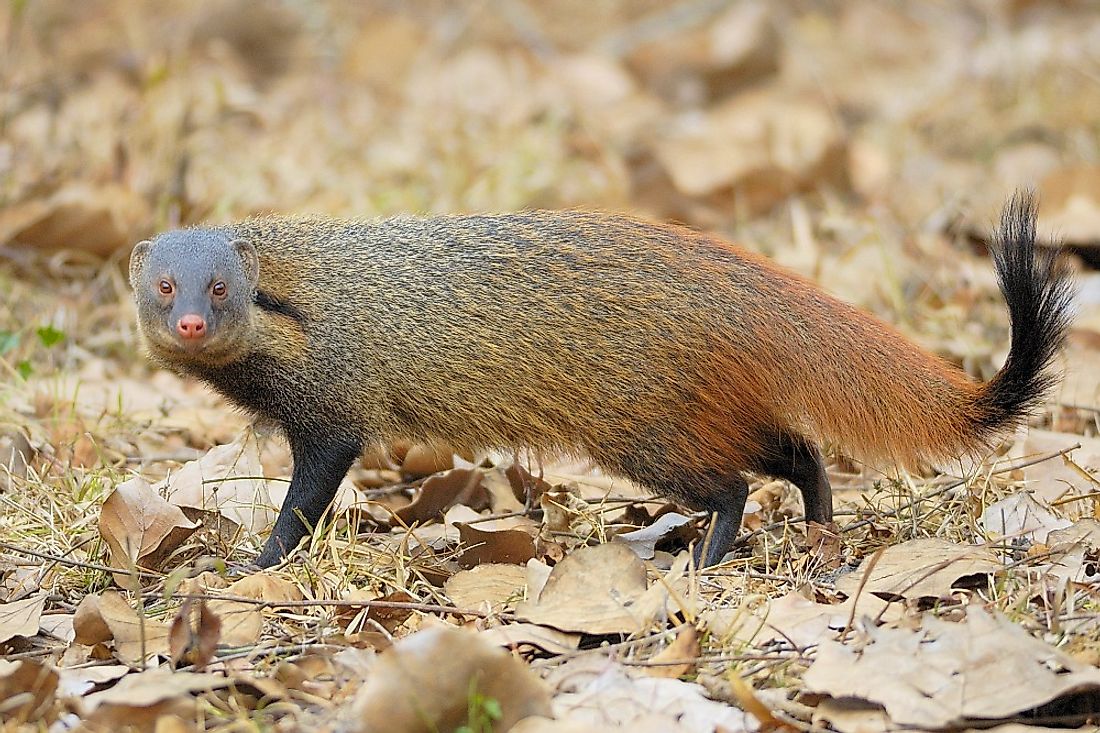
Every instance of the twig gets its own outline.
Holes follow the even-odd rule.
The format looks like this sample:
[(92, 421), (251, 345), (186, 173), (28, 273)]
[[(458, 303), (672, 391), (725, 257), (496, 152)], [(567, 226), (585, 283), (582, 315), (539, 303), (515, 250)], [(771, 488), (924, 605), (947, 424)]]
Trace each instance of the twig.
[[(0, 548), (48, 561), (64, 565), (125, 575), (132, 576), (133, 572), (100, 564), (75, 560), (61, 556), (32, 550), (5, 542), (0, 541)], [(166, 576), (160, 573), (139, 569), (136, 574), (146, 577), (161, 579)]]
[[(263, 607), (294, 608), (305, 608), (317, 606), (332, 606), (337, 607), (395, 609), (468, 616), (474, 616), (480, 618), (498, 618), (509, 620), (513, 618), (513, 614), (494, 613), (427, 603), (377, 600), (351, 600), (329, 599), (305, 600), (267, 600), (229, 594), (172, 594), (173, 599), (213, 600), (238, 602)], [(161, 597), (161, 593), (146, 593), (147, 596)]]

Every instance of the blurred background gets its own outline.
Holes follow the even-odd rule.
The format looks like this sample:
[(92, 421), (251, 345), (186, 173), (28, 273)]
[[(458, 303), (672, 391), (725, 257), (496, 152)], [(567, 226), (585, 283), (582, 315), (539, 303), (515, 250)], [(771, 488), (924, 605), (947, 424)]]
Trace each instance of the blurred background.
[[(370, 217), (394, 213), (504, 211), (535, 207), (585, 207), (624, 210), (716, 231), (819, 280), (826, 288), (888, 319), (979, 378), (991, 374), (1007, 350), (1007, 321), (983, 247), (1002, 200), (1014, 189), (1030, 185), (1042, 194), (1042, 230), (1069, 243), (1081, 268), (1082, 306), (1070, 357), (1089, 365), (1100, 329), (1092, 270), (1100, 237), (1100, 15), (1096, 2), (965, 1), (517, 0), (335, 2), (323, 0), (6, 0), (0, 13), (0, 366), (10, 387), (0, 407), (23, 434), (38, 431), (34, 417), (105, 384), (99, 413), (175, 421), (206, 393), (151, 373), (136, 349), (123, 266), (133, 243), (164, 228), (275, 211)], [(1097, 370), (1082, 369), (1063, 388), (1064, 404), (1095, 406)], [(95, 430), (87, 416), (60, 436), (39, 436), (46, 447)], [(206, 423), (183, 441), (200, 444), (224, 437)], [(92, 460), (102, 461), (112, 438), (100, 434)], [(134, 377), (125, 395), (117, 396), (119, 379)], [(225, 411), (213, 424), (232, 434)]]

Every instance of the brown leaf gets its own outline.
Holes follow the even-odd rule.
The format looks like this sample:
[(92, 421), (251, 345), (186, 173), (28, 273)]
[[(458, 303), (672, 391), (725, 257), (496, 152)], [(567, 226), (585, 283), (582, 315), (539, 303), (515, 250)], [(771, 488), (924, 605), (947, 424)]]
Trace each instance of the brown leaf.
[(0, 642), (4, 642), (16, 636), (30, 637), (36, 635), (39, 631), (39, 625), (47, 594), (42, 593), (17, 601), (0, 604)]
[(510, 648), (533, 647), (554, 655), (565, 654), (578, 649), (581, 638), (580, 634), (562, 632), (545, 626), (525, 623), (509, 623), (481, 631), (480, 636), (492, 644)]
[[(220, 620), (222, 642), (231, 646), (244, 646), (257, 643), (263, 630), (263, 615), (260, 605), (242, 601), (215, 599), (208, 603), (209, 611)], [(267, 601), (274, 605), (281, 601), (296, 601), (302, 599), (301, 591), (297, 586), (271, 571), (262, 571), (241, 578), (224, 590), (225, 594)]]
[(535, 556), (534, 538), (537, 533), (537, 525), (525, 517), (511, 517), (472, 523), (455, 522), (455, 527), (459, 530), (460, 539), (465, 548), (458, 559), (460, 565), (467, 568), (486, 563), (502, 563), (523, 564)]
[[(1003, 564), (992, 551), (984, 547), (960, 545), (934, 538), (912, 540), (886, 548), (881, 557), (873, 567), (862, 591), (875, 594), (888, 599), (894, 597), (914, 599), (928, 597), (937, 598), (950, 595), (950, 591), (960, 579), (970, 576), (991, 574), (1003, 570)], [(838, 590), (850, 596), (858, 591), (870, 562), (869, 558), (855, 571), (839, 579), (836, 584)]]
[(502, 610), (520, 598), (526, 585), (527, 569), (523, 566), (512, 564), (497, 564), (487, 563), (456, 573), (444, 583), (444, 591), (457, 608), (477, 609), (487, 603), (494, 611)]
[(112, 638), (112, 633), (110, 628), (104, 620), (99, 607), (100, 603), (100, 595), (89, 594), (82, 598), (75, 611), (73, 623), (76, 642), (89, 646), (108, 641)]
[[(88, 613), (96, 613), (101, 621), (109, 630), (114, 643), (117, 656), (121, 661), (132, 665), (142, 663), (144, 659), (154, 655), (167, 655), (169, 627), (165, 623), (141, 617), (131, 608), (122, 595), (115, 591), (109, 590), (101, 594), (97, 604), (88, 603)], [(88, 629), (98, 629), (98, 623), (92, 619), (88, 619)]]
[(647, 589), (645, 567), (636, 554), (624, 545), (611, 543), (592, 547), (583, 547), (569, 555), (554, 568), (538, 598), (517, 605), (516, 615), (519, 619), (565, 631), (574, 631), (592, 634), (639, 633), (647, 627), (650, 619), (640, 612), (639, 604)]
[(688, 625), (683, 627), (672, 642), (649, 660), (652, 665), (644, 668), (645, 673), (652, 677), (677, 678), (694, 673), (696, 662), (700, 655), (699, 635), (694, 626)]
[(165, 492), (171, 504), (178, 506), (190, 506), (201, 510), (216, 511), (239, 526), (254, 534), (267, 529), (274, 521), (276, 504), (265, 476), (255, 435), (250, 432), (235, 442), (214, 447), (197, 460), (188, 462), (154, 488)]
[(0, 711), (4, 722), (13, 725), (12, 730), (16, 730), (19, 723), (32, 723), (51, 722), (56, 718), (55, 700), (59, 679), (57, 671), (36, 661), (26, 660), (15, 662), (0, 659)]
[(667, 512), (659, 517), (650, 525), (637, 530), (622, 533), (614, 537), (613, 541), (625, 544), (643, 560), (653, 559), (655, 553), (656, 544), (664, 540), (675, 537), (682, 537), (688, 541), (697, 537), (693, 524), (690, 518), (676, 512)]
[(454, 469), (443, 473), (431, 476), (422, 483), (417, 496), (412, 502), (395, 513), (402, 524), (407, 525), (440, 519), (448, 508), (458, 504), (467, 505), (476, 512), (488, 506), (488, 492), (481, 486), (482, 472), (476, 469)]
[[(104, 502), (100, 513), (99, 530), (110, 551), (109, 565), (126, 571), (135, 565), (155, 569), (197, 529), (198, 525), (187, 519), (180, 509), (161, 498), (148, 483), (138, 477), (117, 486)], [(130, 576), (115, 574), (117, 584), (125, 586)]]
[(173, 665), (179, 667), (181, 662), (193, 665), (200, 672), (212, 658), (219, 642), (222, 624), (220, 618), (209, 609), (204, 601), (200, 600), (197, 605), (190, 599), (186, 599), (171, 623), (169, 635), (169, 652)]
[(893, 726), (915, 726), (924, 730), (966, 726), (967, 721), (1012, 718), (1064, 696), (1086, 694), (1095, 701), (1100, 694), (1100, 669), (1073, 660), (1001, 615), (985, 612), (980, 605), (969, 605), (964, 623), (947, 622), (929, 614), (922, 617), (922, 627), (916, 630), (884, 627), (868, 629), (869, 641), (860, 645), (829, 641), (821, 644), (804, 680), (808, 691), (837, 698), (857, 698), (884, 706)]
[(192, 696), (196, 693), (222, 689), (233, 684), (233, 680), (220, 675), (174, 671), (158, 668), (127, 675), (111, 688), (87, 695), (84, 699), (86, 714), (84, 721), (88, 726), (98, 726), (104, 729), (152, 729), (156, 721), (163, 716), (177, 715), (185, 719), (194, 717), (196, 702)]
[(357, 694), (352, 707), (354, 720), (361, 732), (392, 731), (412, 733), (454, 729), (466, 723), (472, 693), (497, 701), (502, 716), (494, 722), (494, 730), (507, 730), (522, 718), (533, 715), (550, 715), (549, 695), (544, 685), (528, 667), (503, 650), (487, 643), (471, 632), (439, 625), (406, 637), (379, 655), (371, 675)]
[[(368, 609), (367, 618), (376, 621), (389, 632), (393, 632), (413, 614), (412, 609), (396, 608), (388, 608), (377, 606), (373, 606)], [(403, 591), (396, 591), (377, 599), (383, 601), (409, 603), (415, 600), (412, 596)]]

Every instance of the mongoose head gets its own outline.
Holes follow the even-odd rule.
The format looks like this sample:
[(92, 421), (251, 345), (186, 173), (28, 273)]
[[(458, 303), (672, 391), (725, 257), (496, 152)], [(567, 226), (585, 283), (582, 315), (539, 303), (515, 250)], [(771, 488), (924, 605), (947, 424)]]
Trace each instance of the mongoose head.
[(137, 307), (139, 329), (151, 355), (172, 363), (217, 365), (231, 362), (246, 355), (251, 346), (253, 326), (253, 305), (258, 278), (258, 258), (252, 243), (233, 238), (228, 231), (216, 229), (188, 229), (168, 232), (136, 245), (130, 257), (129, 276)]

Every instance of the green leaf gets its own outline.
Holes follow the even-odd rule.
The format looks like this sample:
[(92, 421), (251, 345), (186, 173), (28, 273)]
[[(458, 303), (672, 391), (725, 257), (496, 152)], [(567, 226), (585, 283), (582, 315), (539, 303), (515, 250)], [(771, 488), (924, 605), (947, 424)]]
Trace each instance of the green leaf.
[(499, 720), (502, 716), (502, 709), (499, 701), (494, 698), (483, 698), (482, 704), (485, 714), (492, 720)]
[(0, 356), (14, 349), (18, 346), (20, 338), (17, 333), (8, 331), (0, 330)]
[(23, 360), (16, 364), (16, 370), (24, 380), (28, 379), (34, 370), (32, 364), (27, 360)]
[(51, 325), (39, 328), (35, 331), (43, 345), (47, 348), (54, 346), (65, 338), (65, 334)]

